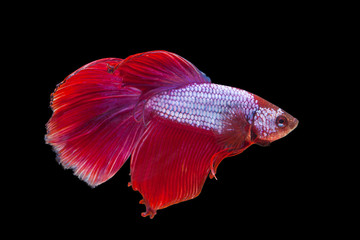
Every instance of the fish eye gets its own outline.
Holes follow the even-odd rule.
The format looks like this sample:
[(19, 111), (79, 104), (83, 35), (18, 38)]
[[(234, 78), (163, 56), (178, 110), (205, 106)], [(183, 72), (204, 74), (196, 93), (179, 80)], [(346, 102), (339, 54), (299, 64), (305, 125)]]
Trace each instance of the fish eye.
[(277, 126), (283, 128), (281, 127), (286, 127), (288, 122), (286, 117), (282, 116), (279, 116), (278, 118), (277, 116), (276, 123)]

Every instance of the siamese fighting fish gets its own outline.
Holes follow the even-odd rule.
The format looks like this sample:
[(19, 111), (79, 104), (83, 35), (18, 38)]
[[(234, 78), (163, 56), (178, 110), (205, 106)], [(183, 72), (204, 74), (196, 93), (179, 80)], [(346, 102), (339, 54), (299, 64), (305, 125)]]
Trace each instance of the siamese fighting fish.
[(254, 94), (238, 88), (212, 83), (208, 77), (191, 63), (178, 55), (167, 51), (151, 51), (133, 55), (124, 59), (116, 58), (106, 58), (94, 61), (80, 68), (68, 76), (57, 87), (51, 96), (51, 107), (53, 114), (46, 125), (47, 131), (45, 138), (46, 143), (51, 145), (56, 153), (58, 161), (64, 168), (73, 170), (75, 175), (92, 187), (102, 184), (111, 178), (130, 157), (130, 186), (141, 194), (143, 199), (139, 202), (145, 204), (146, 210), (141, 216), (153, 218), (158, 210), (197, 197), (200, 193), (207, 177), (216, 178), (216, 171), (222, 159), (239, 154), (253, 144), (266, 145), (285, 136), (297, 127), (298, 120), (280, 108)]

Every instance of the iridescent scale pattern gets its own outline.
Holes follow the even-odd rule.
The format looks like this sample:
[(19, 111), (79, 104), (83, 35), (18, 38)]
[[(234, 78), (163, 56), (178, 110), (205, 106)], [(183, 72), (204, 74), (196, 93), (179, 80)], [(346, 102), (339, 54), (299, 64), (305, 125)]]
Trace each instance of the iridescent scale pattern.
[(270, 108), (266, 108), (260, 107), (258, 110), (254, 120), (256, 120), (254, 124), (258, 130), (261, 137), (266, 137), (270, 134), (276, 132), (278, 128), (275, 122), (277, 122), (275, 120), (276, 118), (284, 113), (284, 111), (280, 108), (275, 111), (274, 109)]
[(147, 109), (151, 109), (153, 113), (161, 117), (181, 124), (185, 124), (200, 128), (207, 130), (211, 130), (221, 132), (223, 128), (223, 120), (226, 115), (232, 112), (231, 109), (236, 107), (244, 113), (247, 120), (250, 124), (253, 120), (253, 116), (258, 107), (257, 101), (252, 94), (240, 89), (216, 84), (208, 83), (199, 84), (195, 83), (182, 88), (176, 89), (161, 93), (149, 99), (146, 105)]

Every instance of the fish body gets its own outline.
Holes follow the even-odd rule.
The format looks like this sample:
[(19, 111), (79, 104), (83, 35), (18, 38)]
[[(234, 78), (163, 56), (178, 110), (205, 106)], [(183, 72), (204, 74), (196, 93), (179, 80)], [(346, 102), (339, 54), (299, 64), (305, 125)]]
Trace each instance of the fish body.
[(159, 94), (151, 98), (147, 103), (146, 107), (157, 116), (166, 119), (174, 121), (174, 123), (183, 124), (194, 128), (198, 128), (215, 132), (216, 133), (222, 133), (224, 126), (224, 119), (229, 116), (234, 108), (237, 108), (244, 113), (245, 119), (250, 125), (257, 107), (257, 101), (254, 96), (243, 90), (231, 87), (209, 83), (204, 83), (200, 84), (194, 83), (181, 88)]
[(258, 96), (241, 89), (211, 83), (210, 79), (189, 62), (176, 54), (164, 51), (152, 51), (131, 56), (123, 60), (115, 58), (101, 59), (88, 64), (71, 74), (58, 86), (52, 96), (51, 106), (54, 112), (47, 125), (46, 142), (52, 145), (58, 156), (59, 162), (66, 168), (71, 168), (78, 177), (94, 187), (106, 181), (116, 173), (131, 155), (130, 169), (131, 181), (128, 185), (143, 195), (142, 203), (146, 205), (146, 211), (141, 215), (153, 218), (158, 209), (162, 209), (174, 204), (191, 199), (199, 195), (207, 176), (215, 177), (217, 167), (224, 158), (238, 154), (253, 144), (266, 145), (286, 135), (296, 128), (299, 121), (281, 109)]

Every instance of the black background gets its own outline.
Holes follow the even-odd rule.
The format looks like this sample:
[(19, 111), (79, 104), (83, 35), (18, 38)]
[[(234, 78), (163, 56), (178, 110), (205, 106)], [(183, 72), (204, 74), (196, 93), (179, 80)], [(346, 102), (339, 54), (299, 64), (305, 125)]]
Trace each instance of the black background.
[[(264, 8), (260, 13), (254, 10), (250, 13), (228, 16), (224, 19), (213, 12), (202, 15), (196, 20), (173, 22), (173, 14), (159, 15), (154, 19), (137, 23), (137, 17), (122, 18), (118, 22), (106, 18), (101, 21), (90, 21), (91, 17), (67, 23), (54, 21), (49, 29), (38, 38), (36, 48), (31, 49), (31, 54), (36, 54), (40, 60), (36, 62), (37, 68), (32, 68), (32, 75), (37, 77), (31, 84), (36, 89), (38, 114), (36, 124), (37, 148), (35, 170), (31, 171), (31, 183), (32, 193), (23, 193), (23, 197), (29, 200), (22, 206), (26, 211), (26, 220), (36, 216), (44, 222), (49, 222), (55, 225), (112, 226), (127, 224), (185, 224), (190, 225), (211, 224), (208, 231), (216, 231), (216, 223), (235, 224), (243, 230), (250, 228), (279, 232), (285, 229), (297, 235), (316, 228), (324, 212), (318, 196), (321, 191), (321, 182), (316, 181), (314, 164), (318, 158), (312, 154), (311, 110), (314, 94), (309, 86), (319, 83), (319, 57), (323, 54), (321, 21), (315, 21), (311, 12), (292, 11), (268, 13)], [(151, 50), (167, 50), (178, 54), (191, 62), (210, 77), (213, 83), (237, 87), (256, 94), (280, 107), (300, 120), (299, 127), (285, 138), (273, 143), (268, 147), (252, 146), (242, 154), (223, 160), (217, 171), (218, 180), (207, 179), (201, 193), (197, 198), (159, 210), (153, 220), (139, 216), (146, 208), (138, 203), (142, 196), (127, 186), (129, 180), (129, 161), (107, 182), (93, 189), (73, 175), (72, 170), (65, 170), (55, 161), (56, 155), (44, 141), (45, 125), (52, 113), (49, 105), (50, 95), (58, 84), (69, 74), (85, 64), (100, 58), (111, 57), (125, 58), (130, 55)]]

